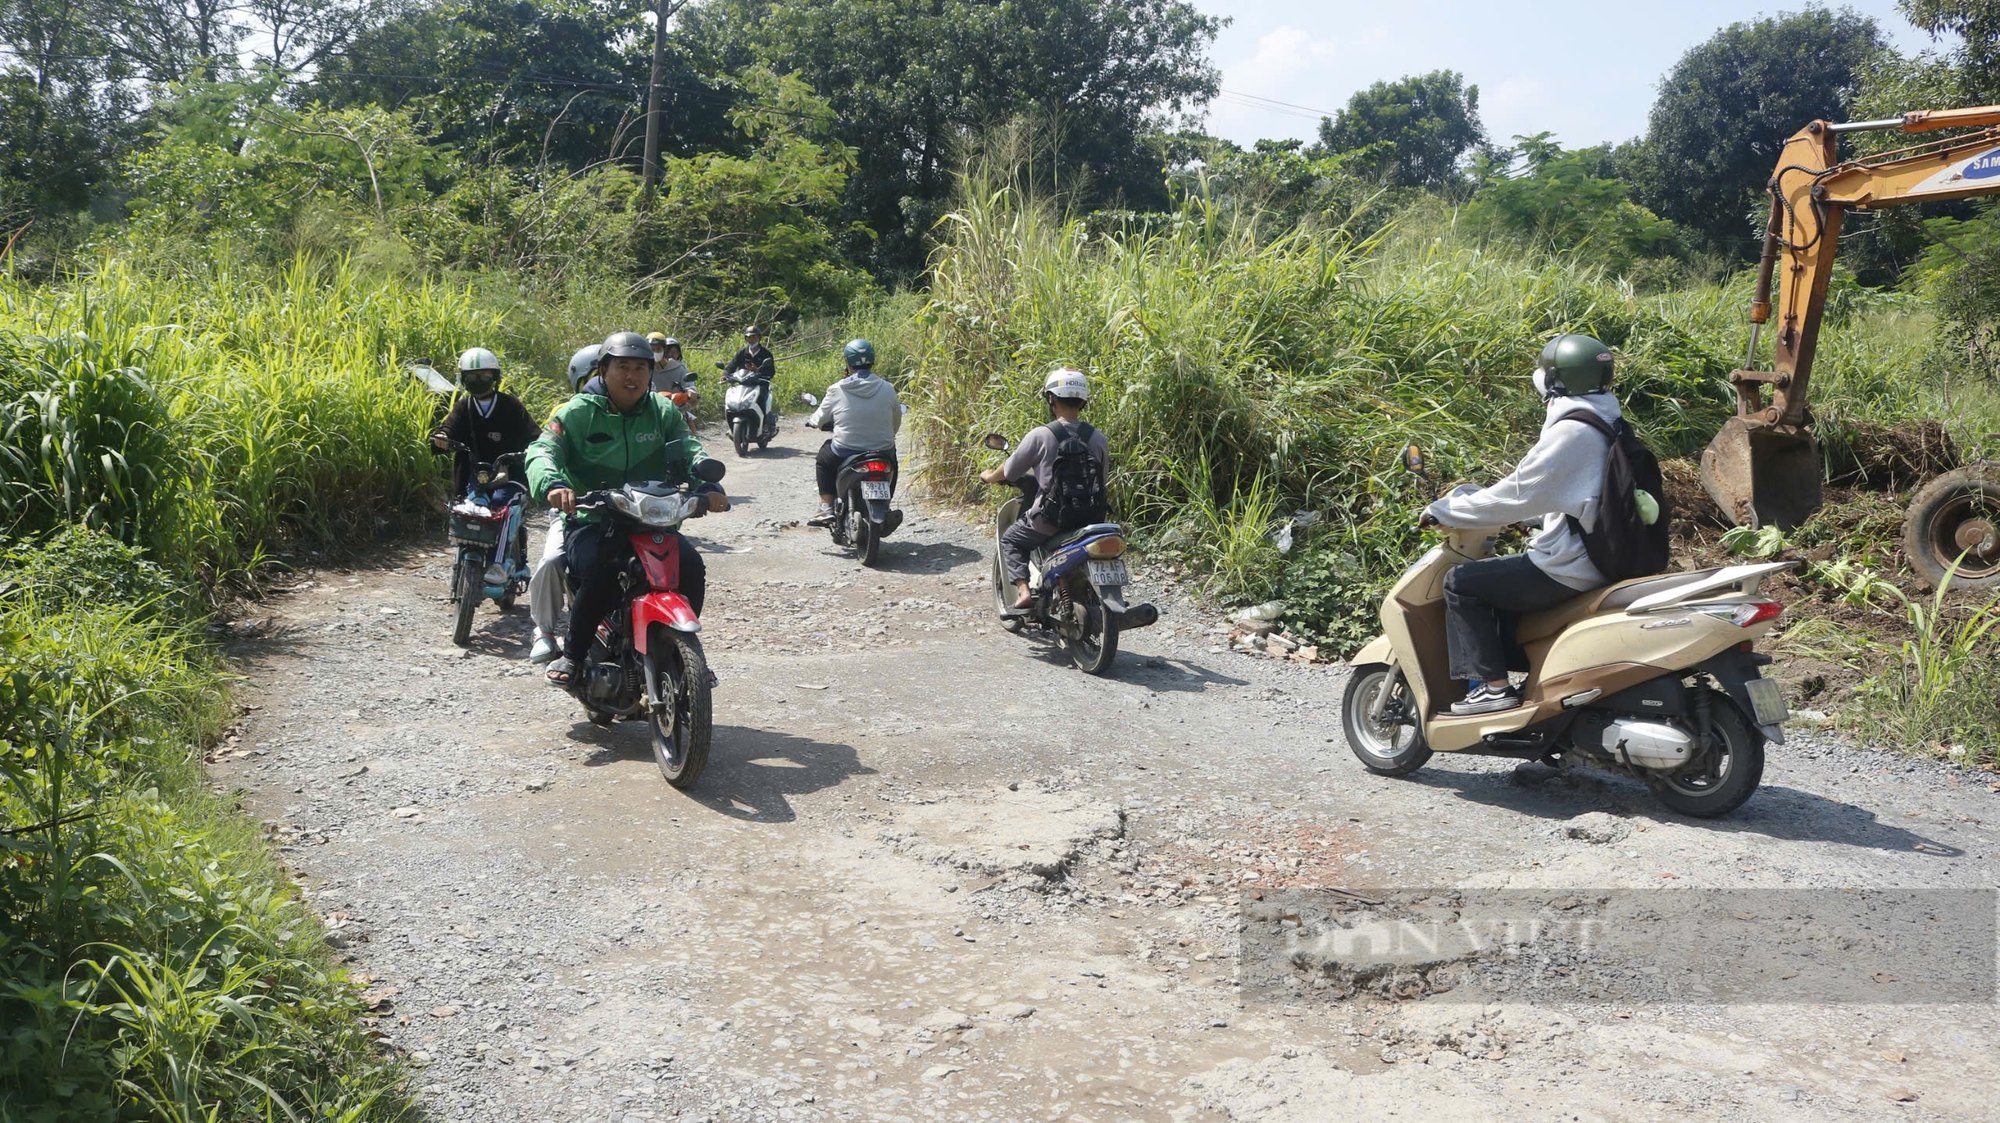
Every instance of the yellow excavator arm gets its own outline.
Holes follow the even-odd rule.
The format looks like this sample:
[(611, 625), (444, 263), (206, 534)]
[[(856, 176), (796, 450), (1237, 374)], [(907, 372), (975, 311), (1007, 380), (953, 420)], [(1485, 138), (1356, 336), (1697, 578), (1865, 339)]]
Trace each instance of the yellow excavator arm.
[[(1896, 118), (1837, 124), (1814, 120), (1786, 141), (1768, 187), (1772, 199), (1751, 313), (1751, 334), (1743, 368), (1730, 376), (1737, 393), (1737, 411), (1703, 453), (1702, 484), (1727, 515), (1739, 525), (1795, 528), (1821, 506), (1822, 461), (1807, 405), (1811, 368), (1845, 212), (2000, 193), (2000, 106), (1908, 112)], [(1955, 135), (1844, 162), (1838, 160), (1837, 144), (1840, 133), (1893, 129), (1913, 134), (1977, 126), (1981, 132)], [(1777, 282), (1778, 327), (1770, 370), (1754, 369), (1761, 331), (1771, 318), (1773, 281)]]

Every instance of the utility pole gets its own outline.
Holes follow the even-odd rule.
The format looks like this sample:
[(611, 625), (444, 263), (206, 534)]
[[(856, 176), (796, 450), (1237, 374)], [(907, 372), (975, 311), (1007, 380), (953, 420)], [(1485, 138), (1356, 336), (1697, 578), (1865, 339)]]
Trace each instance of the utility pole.
[(662, 79), (665, 62), (665, 30), (668, 19), (679, 5), (672, 0), (658, 0), (654, 47), (648, 96), (643, 163), (643, 196), (648, 205), (652, 201), (660, 176), (659, 151), (659, 136), (661, 128), (661, 113)]

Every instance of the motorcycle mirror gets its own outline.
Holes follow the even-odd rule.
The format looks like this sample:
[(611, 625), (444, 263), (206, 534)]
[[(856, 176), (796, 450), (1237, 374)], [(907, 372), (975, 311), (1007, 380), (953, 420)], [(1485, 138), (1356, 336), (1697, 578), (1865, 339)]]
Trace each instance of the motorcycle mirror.
[(810, 405), (817, 406), (820, 404), (818, 397), (808, 392), (801, 392), (799, 396), (801, 400)]
[(701, 461), (694, 466), (693, 473), (699, 479), (708, 483), (719, 483), (726, 473), (726, 464), (720, 460), (709, 458)]
[(1006, 452), (1011, 448), (1011, 444), (1006, 437), (997, 433), (988, 433), (983, 442), (986, 447), (995, 451)]
[(715, 369), (726, 371), (727, 369), (727, 363), (719, 361), (714, 363)]
[(1402, 452), (1401, 463), (1405, 470), (1421, 476), (1425, 470), (1424, 456), (1420, 447), (1415, 444), (1408, 444)]
[(905, 403), (899, 403), (900, 407), (900, 411), (904, 414), (908, 414), (910, 407)]

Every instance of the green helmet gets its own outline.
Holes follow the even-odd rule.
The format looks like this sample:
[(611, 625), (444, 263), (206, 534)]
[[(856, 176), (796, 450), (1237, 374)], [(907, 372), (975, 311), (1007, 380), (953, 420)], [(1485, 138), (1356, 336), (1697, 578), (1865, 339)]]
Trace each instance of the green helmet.
[(846, 344), (843, 351), (844, 364), (850, 369), (863, 369), (872, 368), (875, 358), (875, 348), (871, 342), (862, 338), (856, 338)]
[(1551, 339), (1543, 349), (1537, 365), (1538, 385), (1545, 398), (1592, 393), (1608, 389), (1613, 377), (1613, 357), (1609, 347), (1593, 337), (1579, 334), (1560, 334)]

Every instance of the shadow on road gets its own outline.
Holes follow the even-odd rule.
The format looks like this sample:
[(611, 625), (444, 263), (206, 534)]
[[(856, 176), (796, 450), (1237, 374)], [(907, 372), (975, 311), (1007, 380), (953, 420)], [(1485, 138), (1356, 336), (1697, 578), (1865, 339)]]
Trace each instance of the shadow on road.
[[(789, 798), (836, 786), (851, 776), (874, 774), (874, 770), (861, 764), (856, 750), (847, 744), (824, 742), (774, 731), (719, 724), (714, 729), (708, 766), (688, 797), (719, 814), (751, 823), (785, 823), (797, 819)], [(621, 722), (603, 728), (579, 719), (570, 729), (570, 739), (594, 750), (581, 762), (588, 768), (639, 758), (651, 762), (650, 727), (646, 722)]]
[(1765, 785), (1740, 809), (1717, 821), (1679, 817), (1657, 804), (1642, 784), (1627, 777), (1587, 769), (1564, 777), (1544, 764), (1525, 764), (1514, 773), (1426, 769), (1404, 779), (1475, 802), (1549, 820), (1565, 820), (1592, 810), (1613, 811), (1642, 810), (1723, 834), (1748, 834), (1789, 841), (1822, 842), (1938, 857), (1963, 857), (1962, 849), (1881, 821), (1874, 811), (1800, 789)]
[(892, 537), (883, 541), (876, 568), (884, 571), (903, 573), (934, 573), (947, 571), (959, 565), (980, 561), (983, 556), (979, 551), (955, 544), (941, 542), (920, 544), (901, 542)]

